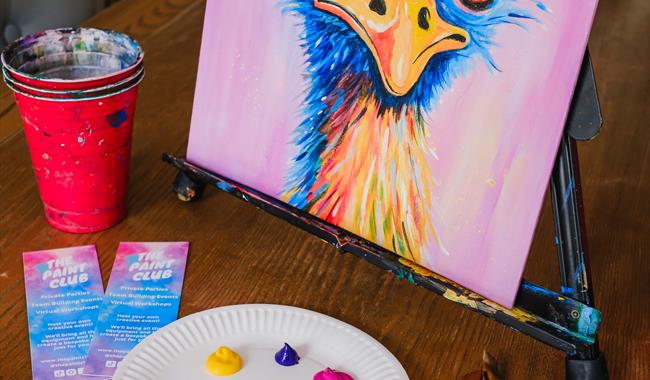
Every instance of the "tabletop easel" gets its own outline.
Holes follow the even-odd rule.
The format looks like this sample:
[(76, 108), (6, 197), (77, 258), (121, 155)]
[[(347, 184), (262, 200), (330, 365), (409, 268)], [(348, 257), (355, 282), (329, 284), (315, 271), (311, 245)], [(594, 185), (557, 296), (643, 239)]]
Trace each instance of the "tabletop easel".
[(303, 211), (227, 178), (208, 171), (184, 159), (164, 153), (163, 160), (180, 170), (173, 182), (173, 189), (181, 200), (192, 201), (200, 197), (206, 185), (210, 184), (295, 225), (334, 245), (339, 251), (351, 253), (416, 284), (558, 349), (566, 353), (566, 380), (596, 380), (609, 379), (604, 356), (600, 353), (596, 333), (601, 320), (601, 313), (595, 308), (586, 242), (576, 141), (594, 139), (603, 124), (590, 57), (586, 53), (551, 178), (551, 190), (561, 281), (561, 295), (523, 279), (513, 309), (507, 309), (445, 278), (355, 235), (314, 217)]

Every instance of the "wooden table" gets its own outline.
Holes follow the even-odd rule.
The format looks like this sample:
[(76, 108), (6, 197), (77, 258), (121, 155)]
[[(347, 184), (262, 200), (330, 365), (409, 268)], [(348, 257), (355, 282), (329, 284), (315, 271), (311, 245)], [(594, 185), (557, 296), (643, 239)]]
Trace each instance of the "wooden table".
[[(118, 241), (161, 241), (188, 240), (192, 243), (180, 312), (181, 316), (218, 306), (242, 303), (275, 303), (299, 306), (325, 313), (357, 326), (379, 340), (402, 362), (412, 380), (455, 379), (479, 367), (482, 349), (488, 349), (505, 367), (507, 379), (561, 379), (563, 375), (563, 354), (348, 255), (338, 255), (333, 247), (224, 193), (209, 189), (199, 203), (181, 204), (170, 189), (176, 171), (160, 162), (162, 151), (183, 155), (187, 141), (200, 40), (204, 3), (185, 0), (121, 1), (89, 20), (86, 25), (121, 30), (139, 39), (146, 50), (147, 75), (141, 87), (135, 125), (128, 219), (110, 230), (90, 235), (65, 234), (49, 227), (44, 218), (18, 113), (6, 87), (0, 91), (1, 232), (0, 242), (0, 379), (26, 379), (30, 377), (29, 350), (21, 258), (22, 251), (90, 244), (97, 245), (104, 281), (108, 279)], [(607, 123), (604, 132), (593, 142), (580, 144), (585, 206), (597, 305), (604, 315), (600, 338), (613, 379), (649, 379), (650, 337), (650, 222), (650, 157), (649, 8), (647, 0), (602, 1), (590, 43)], [(546, 201), (525, 274), (527, 278), (557, 291), (560, 286), (554, 245), (551, 210)]]

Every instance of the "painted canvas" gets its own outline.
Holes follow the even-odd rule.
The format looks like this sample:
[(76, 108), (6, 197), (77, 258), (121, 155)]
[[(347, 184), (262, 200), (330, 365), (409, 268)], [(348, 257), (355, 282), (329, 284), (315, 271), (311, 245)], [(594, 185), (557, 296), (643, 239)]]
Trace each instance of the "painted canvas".
[(304, 210), (451, 279), (503, 305), (512, 306), (522, 274), (585, 48), (597, 0), (208, 0), (206, 11), (188, 151), (188, 160)]

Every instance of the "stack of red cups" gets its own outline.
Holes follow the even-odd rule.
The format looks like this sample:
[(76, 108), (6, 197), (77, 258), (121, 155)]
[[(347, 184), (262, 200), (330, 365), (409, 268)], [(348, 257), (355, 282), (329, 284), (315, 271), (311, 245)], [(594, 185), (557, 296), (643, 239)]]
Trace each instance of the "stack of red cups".
[(87, 233), (106, 229), (118, 223), (125, 217), (132, 131), (138, 85), (144, 76), (143, 53), (138, 43), (130, 37), (117, 32), (88, 28), (69, 28), (45, 31), (16, 40), (1, 53), (3, 80), (13, 91), (23, 125), (40, 194), (48, 222), (59, 230), (76, 233)]

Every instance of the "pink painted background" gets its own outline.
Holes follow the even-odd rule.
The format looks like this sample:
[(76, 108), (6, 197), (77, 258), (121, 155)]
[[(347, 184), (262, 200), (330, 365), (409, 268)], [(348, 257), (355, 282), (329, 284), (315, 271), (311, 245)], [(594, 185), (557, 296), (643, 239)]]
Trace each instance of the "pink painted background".
[[(444, 255), (435, 247), (428, 247), (423, 265), (507, 307), (513, 304), (530, 246), (596, 7), (596, 0), (545, 0), (549, 13), (535, 11), (540, 23), (529, 22), (527, 30), (507, 25), (501, 26), (492, 53), (502, 72), (491, 71), (480, 62), (463, 78), (455, 81), (452, 90), (445, 93), (429, 116), (430, 142), (438, 157), (430, 163), (436, 185), (434, 192), (435, 227), (449, 255)], [(300, 109), (308, 83), (303, 78), (303, 53), (299, 46), (300, 20), (289, 14), (282, 14), (278, 1), (258, 0), (253, 7), (249, 1), (210, 0), (207, 5), (188, 151), (188, 160), (275, 197), (281, 193), (290, 160), (297, 150), (291, 142), (291, 133), (300, 121)], [(534, 2), (521, 1), (533, 10)]]

